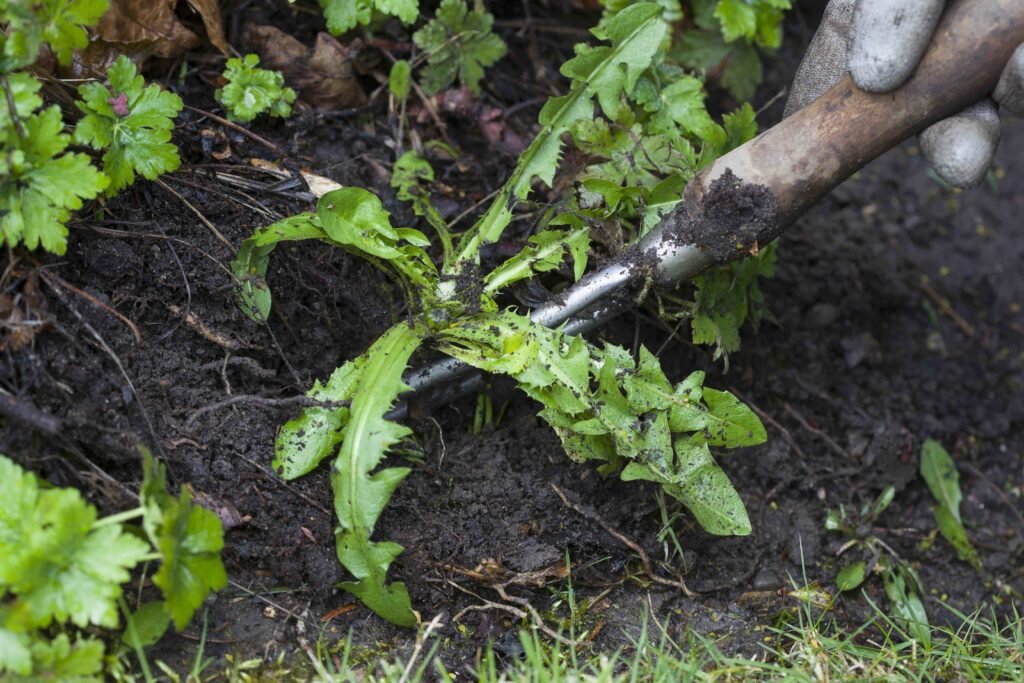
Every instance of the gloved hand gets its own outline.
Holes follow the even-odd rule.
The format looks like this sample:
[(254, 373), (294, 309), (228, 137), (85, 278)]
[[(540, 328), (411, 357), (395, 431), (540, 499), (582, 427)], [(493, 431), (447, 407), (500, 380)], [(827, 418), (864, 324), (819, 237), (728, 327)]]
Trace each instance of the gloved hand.
[[(930, 41), (946, 0), (831, 0), (825, 11), (824, 18), (796, 74), (785, 112), (785, 117), (804, 107), (849, 73), (858, 87), (868, 92), (886, 92), (898, 88), (911, 76)], [(1024, 48), (1024, 44), (1014, 52), (993, 94), (958, 114), (930, 126), (920, 136), (922, 150), (937, 174), (952, 185), (963, 188), (980, 184), (990, 167), (1000, 135), (999, 110), (1005, 110), (1024, 117)]]

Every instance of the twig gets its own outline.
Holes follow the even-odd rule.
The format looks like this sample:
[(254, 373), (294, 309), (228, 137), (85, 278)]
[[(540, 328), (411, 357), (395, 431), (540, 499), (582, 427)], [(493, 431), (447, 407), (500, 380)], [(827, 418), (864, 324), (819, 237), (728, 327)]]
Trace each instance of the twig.
[(440, 612), (430, 621), (425, 630), (421, 634), (417, 634), (416, 640), (414, 648), (399, 680), (398, 683), (406, 683), (409, 679), (412, 669), (422, 650), (426, 642), (434, 630), (438, 629), (442, 626), (441, 621), (442, 614)]
[(651, 559), (647, 552), (637, 543), (614, 528), (594, 513), (586, 510), (569, 500), (565, 493), (553, 483), (549, 485), (559, 497), (565, 506), (575, 511), (582, 516), (594, 522), (600, 526), (608, 533), (639, 556), (645, 573), (652, 582), (680, 590), (689, 598), (696, 597), (696, 593), (690, 590), (682, 580), (673, 580), (665, 578), (655, 573)]
[(922, 291), (927, 295), (943, 314), (947, 315), (968, 337), (973, 338), (977, 335), (974, 327), (955, 311), (949, 301), (943, 297), (922, 278), (919, 284)]
[(489, 601), (453, 581), (448, 580), (447, 583), (458, 590), (471, 596), (480, 601), (481, 605), (472, 605), (462, 609), (453, 618), (453, 622), (459, 621), (466, 613), (476, 611), (498, 610), (512, 614), (518, 618), (524, 620), (532, 621), (537, 629), (558, 642), (571, 647), (577, 647), (585, 644), (570, 640), (561, 635), (546, 625), (532, 606), (529, 613), (511, 605)]
[(136, 346), (142, 345), (142, 337), (138, 328), (131, 320), (113, 308), (92, 295), (72, 285), (59, 276), (40, 267), (37, 272), (53, 289), (66, 289), (116, 318), (129, 328), (135, 339)]
[(62, 423), (60, 419), (19, 400), (14, 396), (0, 388), (0, 414), (28, 425), (40, 432), (53, 436), (62, 433)]
[(273, 407), (296, 405), (306, 407), (318, 407), (332, 409), (350, 406), (349, 401), (321, 401), (302, 395), (280, 398), (270, 398), (257, 395), (232, 395), (225, 399), (202, 407), (193, 412), (186, 420), (186, 428), (191, 429), (198, 418), (208, 413), (223, 409), (239, 403), (247, 403)]
[(183, 108), (207, 117), (246, 136), (277, 154), (284, 155), (278, 146), (253, 132), (227, 119), (207, 111), (203, 110), (187, 105)]
[(784, 406), (785, 411), (797, 420), (803, 428), (820, 437), (832, 450), (845, 459), (851, 458), (848, 452), (844, 449), (825, 432), (813, 426), (801, 415), (787, 403)]
[(234, 247), (218, 229), (187, 199), (161, 179), (157, 178), (155, 182), (177, 198), (188, 207), (215, 236), (220, 241), (227, 246), (229, 250), (234, 251)]
[(181, 307), (175, 304), (166, 304), (168, 310), (173, 314), (182, 317), (187, 326), (209, 341), (229, 351), (236, 351), (244, 348), (242, 343), (210, 328), (192, 311), (183, 311)]

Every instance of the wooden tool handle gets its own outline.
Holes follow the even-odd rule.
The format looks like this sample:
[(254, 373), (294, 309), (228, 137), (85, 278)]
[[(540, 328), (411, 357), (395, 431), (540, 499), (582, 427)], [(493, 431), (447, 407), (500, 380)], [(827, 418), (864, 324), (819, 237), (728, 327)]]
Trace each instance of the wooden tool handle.
[[(991, 93), (1014, 50), (1024, 42), (1024, 0), (953, 0), (941, 20), (931, 44), (911, 80), (892, 93), (874, 94), (859, 90), (847, 76), (814, 102), (746, 144), (715, 161), (688, 185), (682, 206), (662, 223), (660, 238), (679, 245), (696, 244), (713, 263), (740, 258), (770, 241), (828, 192), (873, 159), (929, 125), (958, 112)], [(660, 279), (672, 279), (673, 264), (666, 263)]]

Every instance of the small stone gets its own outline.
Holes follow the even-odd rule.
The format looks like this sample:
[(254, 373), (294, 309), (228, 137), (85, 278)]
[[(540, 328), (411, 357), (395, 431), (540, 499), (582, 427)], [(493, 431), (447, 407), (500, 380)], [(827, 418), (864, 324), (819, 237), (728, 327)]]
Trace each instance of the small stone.
[(823, 329), (828, 327), (834, 323), (839, 318), (840, 312), (838, 307), (832, 304), (822, 302), (811, 307), (807, 314), (807, 322), (810, 327), (816, 329)]
[(776, 590), (782, 586), (782, 582), (777, 573), (769, 567), (763, 567), (758, 571), (753, 580), (753, 589), (760, 591)]

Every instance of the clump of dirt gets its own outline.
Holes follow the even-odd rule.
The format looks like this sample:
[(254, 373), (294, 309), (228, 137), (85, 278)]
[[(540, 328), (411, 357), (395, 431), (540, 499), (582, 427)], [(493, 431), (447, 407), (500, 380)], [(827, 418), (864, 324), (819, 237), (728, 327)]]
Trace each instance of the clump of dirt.
[(722, 263), (744, 257), (756, 250), (759, 244), (768, 244), (779, 236), (782, 230), (780, 223), (778, 201), (769, 188), (743, 181), (734, 174), (731, 168), (727, 169), (712, 182), (706, 193), (702, 192), (702, 184), (695, 181), (688, 186), (685, 196), (686, 200), (664, 218), (666, 237), (681, 245), (695, 245), (715, 263)]

